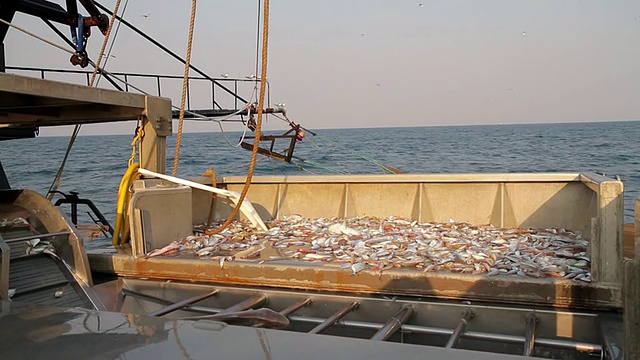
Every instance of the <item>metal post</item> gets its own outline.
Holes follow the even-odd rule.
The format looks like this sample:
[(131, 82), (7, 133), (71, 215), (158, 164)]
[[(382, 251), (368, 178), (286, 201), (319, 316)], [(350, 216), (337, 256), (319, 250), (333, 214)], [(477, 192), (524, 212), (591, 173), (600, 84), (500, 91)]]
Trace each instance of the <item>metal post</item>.
[(527, 317), (526, 322), (527, 326), (526, 327), (525, 340), (523, 354), (525, 356), (531, 356), (534, 348), (535, 342), (536, 328), (537, 322), (537, 318), (534, 312)]
[(287, 316), (292, 313), (303, 307), (311, 304), (312, 302), (311, 298), (307, 298), (299, 301), (280, 311), (279, 313), (282, 315)]
[(4, 73), (5, 71), (6, 73), (5, 53), (4, 48), (4, 43), (0, 43), (0, 72)]
[(634, 359), (640, 359), (640, 324), (640, 308), (639, 304), (640, 298), (640, 259), (635, 259), (631, 260), (627, 260), (624, 265), (624, 291), (623, 306), (624, 316), (623, 320), (624, 332), (624, 351), (625, 359), (629, 360)]
[(186, 109), (189, 110), (191, 109), (190, 102), (190, 83), (189, 78), (187, 78), (186, 95)]
[(75, 225), (79, 224), (78, 223), (78, 206), (77, 202), (72, 202), (71, 205), (71, 211), (72, 223)]
[(10, 189), (10, 185), (9, 184), (8, 179), (3, 169), (1, 159), (0, 162), (0, 190), (6, 190)]
[(464, 332), (469, 321), (474, 315), (473, 310), (464, 310), (461, 318), (453, 332), (450, 337), (445, 347), (447, 348), (451, 348), (455, 346)]
[(635, 225), (634, 229), (635, 235), (635, 239), (634, 250), (633, 252), (635, 256), (633, 258), (637, 260), (640, 260), (640, 195), (636, 200), (636, 210), (635, 215), (636, 213)]
[(214, 109), (216, 108), (216, 87), (214, 83), (211, 83), (211, 108)]
[(267, 298), (265, 294), (259, 293), (250, 298), (249, 298), (234, 305), (219, 312), (218, 315), (222, 314), (226, 314), (246, 310), (259, 305), (263, 303)]
[(623, 258), (624, 241), (623, 236), (623, 217), (618, 215), (623, 213), (624, 206), (623, 201), (623, 185), (621, 181), (613, 180), (607, 180), (600, 182), (598, 188), (598, 207), (601, 215), (594, 220), (596, 224), (595, 229), (596, 241), (591, 241), (591, 255), (592, 277), (594, 282), (621, 284), (623, 276), (622, 264)]
[(0, 256), (1, 254), (0, 263), (0, 300), (9, 301), (9, 293), (8, 295), (9, 285), (10, 258), (11, 256), (10, 251), (10, 247), (6, 243), (0, 235)]
[(147, 96), (145, 102), (145, 115), (143, 119), (144, 136), (141, 142), (140, 149), (140, 167), (160, 173), (164, 173), (166, 169), (166, 137), (171, 135), (172, 123), (171, 103), (167, 99)]
[(359, 305), (358, 301), (354, 301), (349, 303), (335, 313), (320, 324), (308, 332), (310, 334), (318, 334), (325, 330), (331, 326), (354, 309), (358, 307)]
[(152, 312), (148, 313), (149, 316), (162, 316), (167, 314), (184, 308), (195, 303), (208, 298), (218, 293), (217, 289), (212, 290), (206, 293), (197, 295), (181, 301), (172, 304), (159, 309)]
[(409, 305), (405, 305), (390, 319), (387, 322), (379, 331), (371, 337), (371, 340), (378, 341), (384, 341), (386, 340), (397, 331), (401, 329), (403, 323), (407, 321), (413, 314), (414, 310), (413, 306)]

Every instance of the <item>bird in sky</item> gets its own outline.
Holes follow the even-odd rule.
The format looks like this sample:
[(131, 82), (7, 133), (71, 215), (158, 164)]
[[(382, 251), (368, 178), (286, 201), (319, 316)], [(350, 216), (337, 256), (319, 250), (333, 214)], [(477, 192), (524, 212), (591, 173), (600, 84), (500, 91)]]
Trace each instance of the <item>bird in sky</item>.
[(522, 36), (526, 36), (527, 34), (526, 30), (525, 32), (524, 30), (522, 33)]
[(151, 14), (142, 14), (141, 17), (146, 18), (144, 19), (149, 19)]
[(227, 73), (223, 73), (225, 74), (220, 74), (220, 76), (226, 79), (227, 77), (228, 79), (229, 74)]
[(418, 7), (422, 8), (423, 6), (423, 5), (421, 2), (418, 6)]

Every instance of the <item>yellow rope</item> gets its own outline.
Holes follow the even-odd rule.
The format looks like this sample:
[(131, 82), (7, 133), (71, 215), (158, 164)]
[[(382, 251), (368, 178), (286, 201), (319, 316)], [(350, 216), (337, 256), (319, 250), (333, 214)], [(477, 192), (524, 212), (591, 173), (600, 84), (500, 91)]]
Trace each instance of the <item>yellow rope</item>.
[(131, 155), (128, 161), (129, 166), (133, 164), (135, 160), (136, 154), (136, 147), (139, 142), (144, 136), (144, 130), (142, 126), (138, 125), (136, 129), (136, 132), (132, 140), (131, 144), (132, 148)]
[(89, 85), (90, 87), (93, 86), (100, 64), (104, 55), (110, 34), (121, 2), (121, 0), (117, 0), (114, 9), (112, 13), (113, 15), (110, 20), (101, 48), (99, 55), (96, 61), (96, 65), (92, 74)]
[(190, 66), (190, 61), (192, 44), (194, 27), (196, 10), (196, 0), (192, 0), (191, 14), (190, 19), (190, 24), (188, 38), (187, 51), (185, 61), (185, 66), (181, 100), (179, 115), (178, 128), (174, 153), (172, 176), (177, 177), (177, 172), (182, 132), (184, 119), (186, 96)]
[(211, 230), (208, 229), (204, 231), (208, 235), (216, 234), (224, 230), (232, 221), (237, 214), (245, 198), (249, 188), (255, 167), (261, 134), (262, 117), (264, 105), (265, 89), (267, 74), (267, 59), (268, 37), (269, 4), (269, 0), (264, 0), (263, 32), (262, 43), (262, 63), (260, 85), (260, 89), (257, 118), (257, 123), (255, 131), (255, 139), (252, 151), (251, 160), (246, 180), (238, 202), (229, 216), (219, 228)]

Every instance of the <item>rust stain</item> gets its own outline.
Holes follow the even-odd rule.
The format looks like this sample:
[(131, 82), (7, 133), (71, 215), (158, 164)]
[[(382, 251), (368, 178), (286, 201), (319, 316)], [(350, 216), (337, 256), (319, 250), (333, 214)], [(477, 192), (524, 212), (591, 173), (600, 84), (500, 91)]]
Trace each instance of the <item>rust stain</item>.
[(335, 292), (375, 293), (393, 295), (426, 296), (465, 299), (479, 299), (497, 301), (544, 304), (564, 307), (601, 308), (619, 308), (621, 304), (621, 289), (597, 284), (574, 284), (570, 280), (556, 279), (519, 279), (495, 277), (489, 278), (464, 274), (457, 274), (448, 276), (396, 269), (388, 270), (380, 276), (374, 271), (362, 271), (355, 275), (350, 271), (338, 267), (326, 266), (293, 266), (285, 264), (230, 261), (225, 263), (223, 269), (215, 262), (196, 259), (164, 258), (134, 258), (123, 256), (113, 257), (113, 270), (117, 275), (170, 280), (255, 286), (269, 286), (296, 289), (310, 289)]
[(624, 257), (632, 259), (635, 257), (635, 224), (624, 224)]

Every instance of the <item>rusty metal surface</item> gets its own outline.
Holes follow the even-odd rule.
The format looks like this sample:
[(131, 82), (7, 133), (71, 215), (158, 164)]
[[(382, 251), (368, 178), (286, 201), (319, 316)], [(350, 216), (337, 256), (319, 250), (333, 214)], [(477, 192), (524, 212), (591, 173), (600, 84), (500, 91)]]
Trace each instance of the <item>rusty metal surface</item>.
[(495, 302), (534, 304), (576, 308), (603, 309), (622, 308), (621, 288), (617, 286), (599, 283), (580, 283), (569, 280), (552, 278), (543, 279), (525, 278), (514, 276), (496, 276), (490, 277), (467, 274), (441, 273), (427, 273), (406, 269), (391, 269), (381, 274), (363, 271), (356, 275), (336, 265), (293, 262), (226, 261), (222, 269), (218, 261), (178, 257), (170, 258), (134, 258), (125, 254), (106, 255), (102, 254), (90, 254), (90, 262), (94, 271), (116, 274), (120, 276), (193, 281), (201, 282), (319, 290), (335, 292), (342, 291), (352, 292), (483, 300)]
[(633, 259), (635, 256), (635, 224), (624, 224), (624, 257), (627, 258)]

